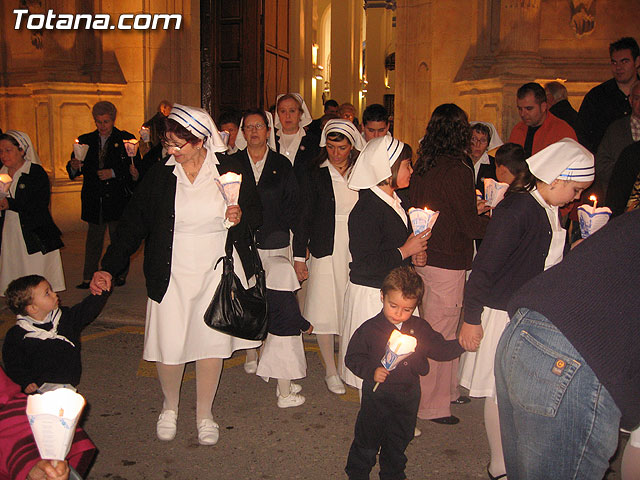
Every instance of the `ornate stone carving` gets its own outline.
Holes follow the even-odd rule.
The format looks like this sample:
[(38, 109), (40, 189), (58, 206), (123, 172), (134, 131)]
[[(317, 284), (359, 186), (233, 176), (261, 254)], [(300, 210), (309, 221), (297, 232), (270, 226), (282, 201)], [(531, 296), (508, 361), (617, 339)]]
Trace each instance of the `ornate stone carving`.
[(596, 0), (569, 0), (571, 17), (570, 20), (570, 24), (578, 38), (591, 34), (595, 28), (596, 22)]

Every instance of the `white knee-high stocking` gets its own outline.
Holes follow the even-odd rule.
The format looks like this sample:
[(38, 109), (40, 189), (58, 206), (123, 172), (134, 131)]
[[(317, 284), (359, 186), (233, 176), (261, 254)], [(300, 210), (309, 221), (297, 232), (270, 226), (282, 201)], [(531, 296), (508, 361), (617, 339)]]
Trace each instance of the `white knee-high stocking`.
[(337, 375), (337, 371), (335, 362), (334, 343), (334, 334), (317, 334), (316, 338), (321, 355), (323, 360), (325, 364), (326, 374), (327, 377)]
[(156, 368), (164, 397), (163, 406), (163, 410), (172, 410), (177, 411), (179, 403), (180, 391), (185, 365), (169, 365), (158, 362), (156, 362)]
[(212, 411), (212, 407), (219, 383), (223, 365), (223, 359), (219, 358), (196, 360), (196, 387), (197, 393), (196, 416), (197, 425), (204, 419), (213, 419)]

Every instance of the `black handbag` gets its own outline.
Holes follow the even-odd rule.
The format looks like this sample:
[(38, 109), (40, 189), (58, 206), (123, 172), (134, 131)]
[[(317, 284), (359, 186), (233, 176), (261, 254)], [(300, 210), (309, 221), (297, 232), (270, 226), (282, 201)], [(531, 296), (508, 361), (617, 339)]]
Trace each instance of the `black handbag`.
[(212, 329), (240, 338), (250, 340), (264, 340), (267, 333), (267, 314), (266, 277), (257, 250), (252, 232), (249, 232), (250, 241), (249, 248), (254, 266), (256, 284), (248, 289), (244, 288), (234, 271), (233, 252), (233, 244), (230, 231), (225, 245), (225, 255), (216, 261), (216, 268), (220, 261), (224, 263), (222, 277), (211, 302), (204, 315), (204, 322)]

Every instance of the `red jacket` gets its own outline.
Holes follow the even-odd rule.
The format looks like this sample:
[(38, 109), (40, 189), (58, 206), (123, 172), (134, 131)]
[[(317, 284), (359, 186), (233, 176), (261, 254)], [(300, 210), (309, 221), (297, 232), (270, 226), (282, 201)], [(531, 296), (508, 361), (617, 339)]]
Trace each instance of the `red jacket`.
[[(532, 148), (532, 155), (548, 146), (566, 137), (573, 139), (577, 141), (577, 137), (572, 127), (566, 122), (560, 119), (547, 111), (547, 115), (544, 121), (540, 127), (535, 133)], [(508, 141), (524, 146), (528, 128), (521, 120), (513, 129)]]

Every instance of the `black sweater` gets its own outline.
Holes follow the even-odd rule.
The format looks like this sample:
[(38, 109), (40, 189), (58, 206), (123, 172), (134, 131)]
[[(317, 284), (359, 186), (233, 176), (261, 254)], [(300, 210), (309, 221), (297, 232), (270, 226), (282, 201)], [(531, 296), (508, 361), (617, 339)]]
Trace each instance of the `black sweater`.
[[(419, 376), (425, 376), (429, 371), (428, 358), (438, 361), (450, 361), (461, 355), (464, 351), (457, 340), (445, 340), (441, 334), (432, 329), (428, 322), (417, 316), (413, 316), (403, 323), (401, 333), (413, 336), (417, 339), (416, 351), (401, 362), (389, 375), (384, 382), (380, 384), (379, 389), (391, 392), (398, 391), (409, 391), (419, 386)], [(385, 353), (387, 343), (391, 334), (397, 328), (380, 313), (363, 323), (354, 333), (349, 343), (345, 359), (345, 364), (352, 372), (363, 380), (363, 389), (370, 388), (374, 382), (373, 378), (375, 370), (382, 366), (381, 361)]]
[[(301, 182), (303, 176), (313, 160), (320, 154), (319, 140), (320, 141), (319, 137), (312, 133), (307, 131), (305, 135), (301, 140), (293, 162), (293, 166), (294, 172), (299, 183)], [(276, 152), (280, 152), (279, 134), (276, 134), (275, 138), (276, 144)]]
[(568, 254), (562, 262), (539, 275), (523, 286), (512, 298), (508, 306), (508, 312), (512, 317), (519, 307), (523, 307), (539, 312), (552, 322), (574, 346), (610, 393), (622, 413), (621, 427), (633, 430), (640, 422), (640, 331), (638, 317), (640, 310), (640, 296), (638, 290), (640, 271), (640, 211), (633, 211), (610, 221), (607, 225), (588, 238)]
[[(72, 307), (61, 307), (61, 315), (57, 332), (71, 341), (75, 347), (63, 340), (57, 339), (50, 339), (42, 340), (34, 338), (23, 338), (28, 332), (17, 325), (11, 327), (7, 333), (3, 346), (2, 355), (7, 375), (24, 390), (29, 384), (35, 383), (40, 387), (44, 382), (78, 385), (82, 372), (80, 339), (82, 330), (98, 316), (106, 303), (110, 293), (105, 292), (101, 295), (89, 295), (80, 303)], [(39, 327), (46, 329), (53, 326), (49, 323)]]
[[(290, 231), (295, 233), (300, 220), (301, 206), (298, 183), (294, 174), (291, 164), (287, 158), (269, 149), (262, 173), (256, 187), (262, 206), (262, 224), (256, 233), (256, 240), (258, 248), (265, 249), (277, 249), (287, 247), (290, 242)], [(232, 157), (241, 163), (246, 172), (246, 181), (256, 185), (255, 179), (248, 154), (246, 149), (236, 152)]]
[(512, 295), (526, 282), (544, 270), (544, 266), (551, 242), (552, 234), (551, 227), (545, 209), (528, 193), (512, 193), (499, 203), (494, 212), (479, 250), (473, 262), (471, 274), (465, 288), (464, 297), (464, 321), (469, 324), (479, 325), (483, 307), (487, 306), (495, 309), (506, 310), (507, 304)]
[[(102, 260), (102, 268), (113, 276), (124, 269), (131, 255), (136, 252), (143, 240), (145, 240), (143, 270), (145, 275), (148, 297), (159, 303), (166, 292), (170, 279), (175, 211), (176, 177), (173, 173), (174, 166), (157, 163), (151, 167), (136, 190), (120, 221), (115, 235)], [(262, 223), (262, 209), (255, 186), (255, 182), (243, 181), (240, 188), (239, 203), (243, 213), (240, 224), (229, 230), (243, 265), (247, 279), (253, 275), (253, 258), (248, 246), (247, 225), (255, 229)], [(217, 166), (220, 175), (230, 171), (243, 174), (243, 178), (250, 178), (250, 172), (246, 172), (241, 164), (232, 155)]]
[(352, 283), (381, 289), (385, 276), (393, 269), (404, 264), (410, 264), (411, 258), (403, 260), (402, 255), (398, 249), (403, 246), (411, 232), (411, 226), (406, 226), (395, 210), (369, 189), (359, 191), (359, 199), (350, 214), (348, 219), (349, 241), (349, 247), (352, 257), (350, 264), (350, 279)]
[(268, 319), (268, 332), (273, 335), (282, 336), (295, 336), (300, 335), (302, 331), (307, 331), (311, 325), (302, 315), (294, 292), (290, 291), (282, 291), (267, 289)]
[[(36, 164), (31, 164), (29, 172), (20, 174), (14, 198), (7, 197), (9, 209), (18, 213), (22, 232), (27, 251), (30, 255), (38, 252), (45, 254), (62, 247), (61, 232), (55, 224), (49, 211), (50, 195), (50, 184), (48, 176), (42, 167)], [(5, 215), (0, 216), (0, 242), (2, 237)]]

